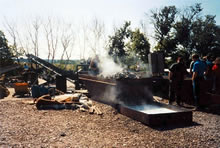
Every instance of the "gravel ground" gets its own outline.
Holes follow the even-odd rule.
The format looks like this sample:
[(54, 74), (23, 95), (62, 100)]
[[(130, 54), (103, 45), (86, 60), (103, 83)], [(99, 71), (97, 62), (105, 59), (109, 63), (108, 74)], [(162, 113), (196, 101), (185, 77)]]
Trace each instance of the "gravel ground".
[[(197, 111), (193, 111), (193, 119), (194, 123), (192, 126), (184, 127), (167, 127), (151, 128), (143, 124), (120, 114), (110, 106), (96, 102), (93, 102), (95, 106), (99, 108), (103, 113), (103, 115), (90, 114), (87, 112), (81, 112), (78, 110), (37, 110), (35, 105), (23, 103), (24, 100), (29, 100), (26, 98), (13, 98), (10, 96), (0, 101), (0, 147), (6, 148), (9, 147), (28, 147), (32, 148), (39, 147), (56, 147), (60, 148), (67, 147), (92, 147), (96, 148), (103, 147), (132, 147), (167, 148), (187, 147), (198, 148), (220, 148), (220, 106), (214, 107), (205, 112)], [(14, 91), (11, 88), (10, 91)]]

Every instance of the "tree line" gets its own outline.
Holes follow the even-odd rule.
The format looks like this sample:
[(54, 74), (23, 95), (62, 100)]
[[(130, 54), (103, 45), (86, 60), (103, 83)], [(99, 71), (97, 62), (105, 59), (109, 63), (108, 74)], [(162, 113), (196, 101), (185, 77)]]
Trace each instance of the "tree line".
[(183, 10), (179, 10), (174, 6), (167, 6), (163, 8), (158, 10), (152, 11), (152, 21), (154, 26), (155, 34), (154, 38), (157, 42), (155, 49), (156, 50), (164, 53), (165, 57), (171, 57), (175, 61), (178, 55), (184, 56), (185, 60), (189, 61), (190, 56), (193, 53), (197, 53), (201, 56), (205, 56), (209, 54), (213, 56), (220, 56), (220, 26), (216, 25), (215, 16), (211, 15), (202, 15), (203, 8), (198, 3), (194, 5), (187, 8)]
[[(83, 60), (87, 48), (89, 47), (94, 54), (99, 54), (99, 49), (105, 49), (109, 55), (113, 58), (116, 63), (121, 63), (128, 66), (133, 65), (139, 62), (147, 63), (148, 59), (147, 55), (152, 51), (149, 50), (153, 48), (153, 52), (162, 52), (164, 55), (167, 67), (170, 63), (173, 63), (179, 55), (183, 56), (186, 61), (190, 62), (190, 56), (193, 53), (197, 53), (203, 56), (210, 54), (214, 56), (220, 56), (220, 26), (216, 25), (215, 16), (211, 15), (203, 15), (202, 13), (203, 9), (200, 3), (181, 9), (177, 9), (176, 6), (166, 6), (162, 8), (153, 10), (150, 13), (150, 18), (153, 25), (154, 31), (153, 37), (156, 42), (156, 47), (151, 47), (149, 40), (149, 36), (140, 28), (131, 29), (131, 21), (126, 21), (121, 27), (115, 28), (113, 34), (107, 37), (105, 33), (105, 27), (104, 23), (95, 18), (92, 22), (90, 26), (83, 24), (81, 31), (81, 40), (79, 41), (82, 55), (80, 56)], [(70, 60), (72, 55), (74, 52), (74, 46), (76, 43), (76, 38), (79, 33), (73, 32), (73, 24), (63, 24), (59, 23), (56, 26), (51, 17), (47, 19), (46, 23), (42, 23), (40, 19), (36, 18), (27, 28), (27, 32), (26, 36), (22, 38), (16, 26), (6, 20), (5, 23), (6, 30), (12, 39), (12, 45), (8, 45), (8, 42), (3, 32), (0, 32), (0, 42), (1, 66), (7, 63), (8, 58), (17, 57), (26, 53), (31, 53), (39, 57), (40, 34), (44, 34), (45, 40), (47, 47), (47, 58), (53, 63), (58, 50), (61, 50), (60, 54), (61, 63), (65, 65), (64, 58)]]
[[(154, 27), (154, 33), (153, 37), (156, 41), (156, 45), (154, 48), (154, 52), (162, 52), (165, 58), (166, 66), (176, 61), (177, 57), (182, 56), (187, 62), (188, 66), (190, 62), (190, 57), (193, 53), (197, 53), (201, 56), (211, 55), (213, 59), (217, 56), (220, 56), (220, 26), (216, 25), (215, 16), (211, 15), (202, 15), (202, 10), (201, 4), (197, 4), (186, 8), (182, 10), (178, 9), (174, 6), (166, 6), (162, 8), (151, 11), (151, 21)], [(128, 28), (130, 24), (129, 22), (126, 22), (123, 27), (119, 28), (115, 33), (110, 39), (109, 54), (120, 59), (124, 62), (124, 55), (129, 59), (129, 55), (131, 55), (139, 58), (142, 62), (147, 63), (147, 55), (150, 51), (150, 46), (148, 38), (145, 34), (141, 33), (139, 29), (132, 31)], [(129, 41), (126, 39), (129, 38)]]

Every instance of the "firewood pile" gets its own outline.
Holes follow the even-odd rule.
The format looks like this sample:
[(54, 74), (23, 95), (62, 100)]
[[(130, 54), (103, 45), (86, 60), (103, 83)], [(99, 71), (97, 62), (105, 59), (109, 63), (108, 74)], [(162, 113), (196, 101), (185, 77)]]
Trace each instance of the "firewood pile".
[(103, 77), (107, 79), (119, 79), (117, 80), (124, 79), (139, 79), (141, 76), (134, 72), (129, 71), (125, 70), (124, 71), (120, 73), (116, 73), (115, 75), (107, 76), (106, 77), (101, 74), (100, 73), (99, 77)]
[(102, 113), (97, 107), (93, 105), (91, 100), (84, 94), (80, 93), (76, 93), (72, 94), (66, 94), (54, 96), (55, 97), (48, 95), (44, 95), (35, 100), (36, 105), (37, 109), (41, 110), (42, 109), (53, 109), (57, 110), (62, 109), (71, 109), (73, 110), (78, 109), (83, 112), (88, 112), (91, 114), (95, 114), (102, 115)]

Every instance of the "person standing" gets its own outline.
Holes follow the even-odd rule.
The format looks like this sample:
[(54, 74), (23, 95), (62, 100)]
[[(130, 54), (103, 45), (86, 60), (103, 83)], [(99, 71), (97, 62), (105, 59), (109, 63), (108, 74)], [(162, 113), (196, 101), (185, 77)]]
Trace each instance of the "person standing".
[(206, 74), (205, 75), (205, 79), (208, 80), (212, 80), (212, 76), (213, 78), (212, 73), (212, 69), (213, 63), (211, 61), (211, 55), (210, 55), (203, 57), (203, 59), (207, 67)]
[(216, 94), (220, 94), (220, 57), (217, 57), (214, 62), (214, 66), (212, 68), (214, 78), (213, 85), (213, 92), (218, 93)]
[(188, 73), (184, 64), (182, 57), (178, 57), (177, 62), (172, 65), (171, 66), (169, 70), (169, 75), (168, 75), (170, 83), (169, 88), (169, 104), (172, 104), (175, 100), (179, 106), (180, 105), (181, 97), (181, 91), (183, 86), (183, 82), (185, 77)]
[[(207, 58), (206, 62), (208, 70), (208, 75), (210, 75), (211, 77), (212, 72), (212, 68), (214, 64), (213, 64), (211, 55), (208, 55)], [(210, 72), (210, 73), (209, 74), (209, 72)]]
[(29, 70), (29, 68), (27, 64), (25, 62), (24, 66), (24, 70), (27, 70), (25, 71)]
[(100, 62), (98, 55), (96, 55), (95, 58), (92, 59), (89, 66), (89, 70), (90, 74), (94, 75), (95, 76), (99, 74), (100, 72), (99, 65), (98, 65)]
[(193, 72), (192, 77), (193, 93), (195, 104), (196, 108), (200, 107), (199, 106), (200, 94), (200, 87), (201, 83), (204, 79), (204, 74), (206, 73), (207, 67), (205, 63), (199, 59), (199, 55), (198, 54), (194, 54), (192, 57), (192, 59), (194, 62), (192, 72)]

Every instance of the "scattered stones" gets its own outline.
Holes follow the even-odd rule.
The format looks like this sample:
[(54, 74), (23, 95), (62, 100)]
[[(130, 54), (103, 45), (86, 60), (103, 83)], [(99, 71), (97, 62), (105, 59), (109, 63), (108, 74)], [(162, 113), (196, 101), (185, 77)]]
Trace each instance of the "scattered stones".
[(210, 111), (206, 112), (197, 111), (193, 112), (193, 125), (185, 127), (168, 127), (152, 128), (118, 113), (113, 113), (116, 111), (110, 106), (93, 101), (91, 104), (101, 110), (104, 116), (91, 115), (87, 112), (82, 112), (78, 110), (37, 110), (35, 106), (22, 103), (24, 99), (12, 98), (5, 99), (0, 99), (0, 147), (139, 147), (155, 147), (159, 148), (163, 147), (167, 148), (174, 147), (196, 147), (219, 148), (220, 139), (220, 107), (216, 107), (215, 112)]
[(67, 135), (65, 133), (61, 133), (60, 136), (65, 137)]

